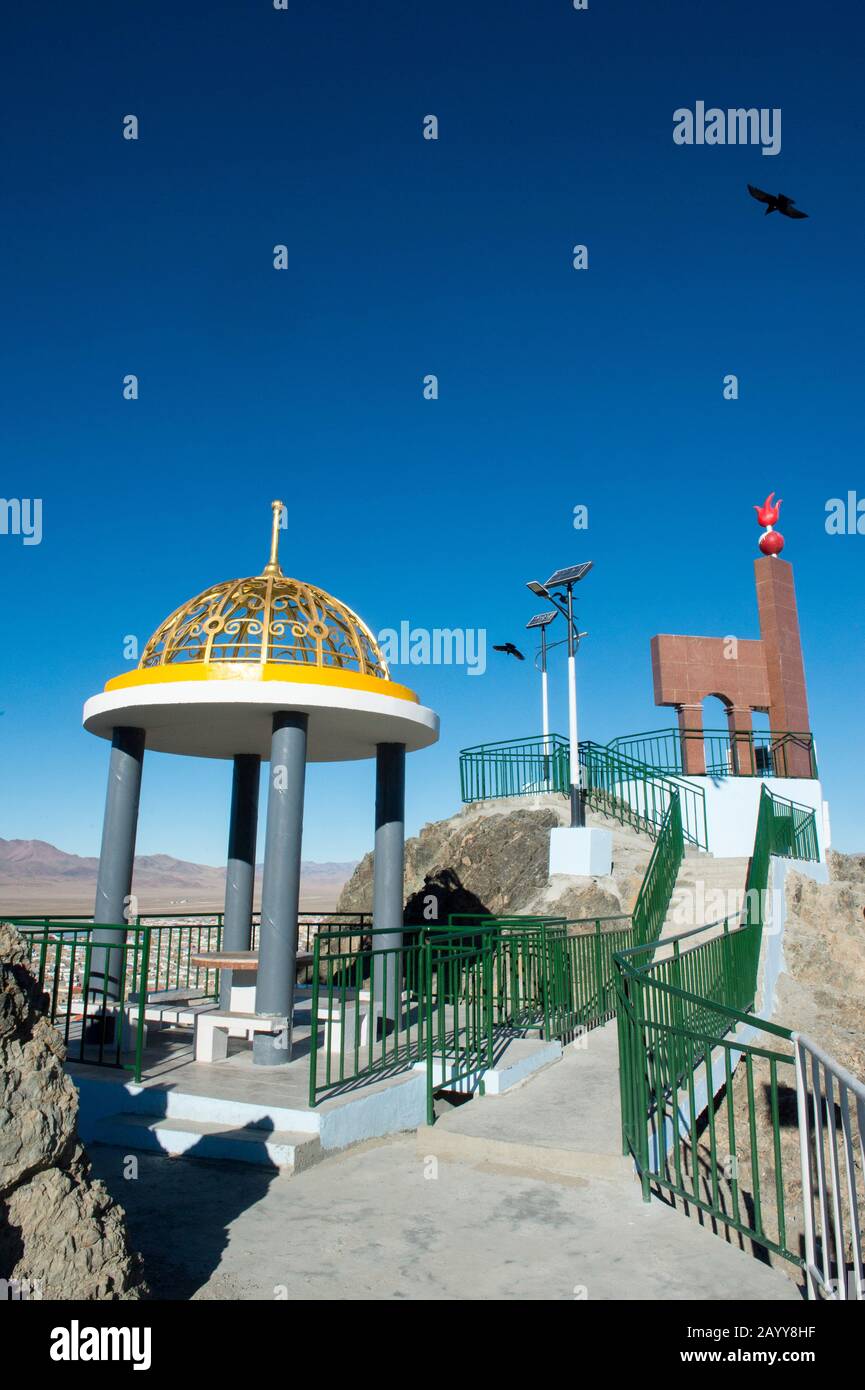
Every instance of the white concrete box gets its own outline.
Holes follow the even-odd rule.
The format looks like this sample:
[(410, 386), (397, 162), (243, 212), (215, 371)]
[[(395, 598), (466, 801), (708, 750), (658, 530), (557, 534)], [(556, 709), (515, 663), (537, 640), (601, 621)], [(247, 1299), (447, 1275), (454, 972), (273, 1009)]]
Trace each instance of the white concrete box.
[(594, 878), (609, 875), (612, 867), (612, 832), (595, 827), (559, 827), (552, 830), (550, 834), (549, 872), (551, 876), (557, 874)]

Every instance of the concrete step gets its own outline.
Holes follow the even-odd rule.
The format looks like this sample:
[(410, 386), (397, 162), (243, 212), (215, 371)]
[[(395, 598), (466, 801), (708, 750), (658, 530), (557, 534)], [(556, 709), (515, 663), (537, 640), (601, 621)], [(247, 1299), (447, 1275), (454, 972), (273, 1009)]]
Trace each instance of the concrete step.
[(416, 1151), (421, 1158), (432, 1156), (440, 1159), (479, 1165), (518, 1169), (524, 1174), (550, 1178), (579, 1178), (620, 1182), (633, 1172), (633, 1161), (623, 1156), (573, 1149), (561, 1146), (520, 1142), (511, 1139), (463, 1133), (446, 1129), (439, 1124), (434, 1127), (422, 1127), (417, 1130)]
[(99, 1120), (95, 1135), (96, 1141), (113, 1146), (167, 1154), (174, 1156), (185, 1154), (200, 1159), (227, 1160), (297, 1172), (318, 1162), (322, 1156), (318, 1137), (311, 1134), (251, 1127), (233, 1128), (219, 1124), (141, 1114), (119, 1113)]
[(634, 1165), (622, 1155), (616, 1023), (612, 1022), (587, 1034), (577, 1044), (566, 1048), (559, 1062), (501, 1095), (489, 1094), (442, 1116), (432, 1128), (419, 1127), (416, 1142), (418, 1154), (480, 1166), (517, 1169), (547, 1180), (583, 1181), (596, 1180), (627, 1182)]
[(317, 1135), (320, 1130), (320, 1116), (318, 1111), (306, 1108), (281, 1105), (267, 1099), (259, 1101), (243, 1101), (226, 1094), (200, 1092), (155, 1084), (143, 1086), (130, 1082), (123, 1086), (123, 1095), (115, 1097), (114, 1106), (119, 1100), (124, 1113), (154, 1118), (215, 1124), (224, 1129), (258, 1128)]
[[(562, 1044), (556, 1040), (548, 1041), (532, 1038), (514, 1038), (496, 1049), (493, 1066), (480, 1068), (449, 1086), (448, 1081), (458, 1067), (447, 1063), (443, 1067), (440, 1058), (434, 1058), (432, 1073), (433, 1087), (471, 1095), (482, 1088), (486, 1096), (500, 1095), (520, 1084), (530, 1076), (561, 1060), (563, 1052)], [(427, 1063), (417, 1063), (415, 1069), (425, 1075)]]
[(691, 878), (709, 874), (733, 876), (737, 878), (746, 874), (747, 870), (747, 860), (741, 863), (724, 860), (697, 861), (684, 861), (680, 870)]

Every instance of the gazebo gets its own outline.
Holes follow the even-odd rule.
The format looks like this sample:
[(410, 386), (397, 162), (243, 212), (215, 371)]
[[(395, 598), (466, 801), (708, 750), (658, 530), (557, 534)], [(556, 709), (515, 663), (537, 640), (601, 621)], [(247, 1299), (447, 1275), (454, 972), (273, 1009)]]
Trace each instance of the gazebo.
[[(307, 763), (376, 758), (373, 928), (379, 948), (398, 946), (402, 938), (403, 910), (405, 753), (431, 745), (438, 739), (439, 717), (405, 686), (393, 681), (373, 633), (354, 611), (319, 587), (284, 576), (277, 555), (284, 504), (274, 500), (270, 559), (259, 576), (219, 582), (176, 609), (157, 629), (144, 648), (138, 668), (115, 677), (84, 704), (83, 727), (112, 743), (94, 915), (96, 943), (108, 947), (121, 941), (131, 893), (144, 750), (233, 761), (223, 940), (226, 953), (250, 949), (261, 760), (270, 762), (255, 1001), (254, 1062), (265, 1066), (288, 1063), (295, 988), (305, 772)], [(117, 997), (111, 950), (106, 949), (92, 965), (102, 997)]]

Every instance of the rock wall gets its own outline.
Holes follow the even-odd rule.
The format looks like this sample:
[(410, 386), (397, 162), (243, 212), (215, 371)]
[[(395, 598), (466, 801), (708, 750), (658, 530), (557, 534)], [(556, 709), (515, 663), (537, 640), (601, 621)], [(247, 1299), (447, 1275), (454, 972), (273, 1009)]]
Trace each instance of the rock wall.
[(46, 1019), (46, 998), (30, 971), (23, 939), (11, 926), (0, 924), (0, 1279), (15, 1281), (43, 1300), (137, 1299), (146, 1294), (139, 1257), (129, 1250), (123, 1213), (101, 1182), (90, 1179), (88, 1158), (77, 1136), (78, 1095), (73, 1082), (64, 1071), (65, 1050), (59, 1034)]
[(784, 970), (778, 982), (778, 1001), (775, 1021), (807, 1035), (860, 1078), (865, 1078), (865, 917), (865, 856), (828, 852), (829, 884), (819, 884), (799, 873), (789, 873), (786, 886), (787, 916), (784, 938)]
[[(616, 826), (614, 830), (614, 861), (612, 875), (598, 880), (548, 876), (550, 829), (567, 823), (568, 808), (564, 799), (544, 796), (529, 804), (514, 801), (468, 806), (450, 819), (425, 825), (419, 835), (406, 841), (404, 901), (411, 904), (405, 921), (437, 920), (417, 917), (417, 908), (424, 898), (432, 895), (440, 906), (438, 920), (445, 920), (449, 911), (485, 910), (496, 915), (532, 912), (573, 917), (620, 914), (631, 909), (654, 844), (650, 838)], [(344, 888), (337, 906), (341, 912), (371, 911), (373, 894), (373, 855), (367, 853)], [(610, 822), (590, 815), (589, 822), (611, 828)]]

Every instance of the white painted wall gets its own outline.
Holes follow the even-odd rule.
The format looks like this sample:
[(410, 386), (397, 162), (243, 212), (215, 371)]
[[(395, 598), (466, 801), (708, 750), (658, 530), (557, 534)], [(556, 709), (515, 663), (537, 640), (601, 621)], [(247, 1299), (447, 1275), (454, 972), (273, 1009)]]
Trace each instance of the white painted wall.
[(828, 841), (824, 819), (824, 805), (821, 783), (816, 779), (730, 777), (719, 780), (708, 776), (689, 776), (676, 779), (705, 790), (708, 847), (711, 854), (720, 857), (750, 856), (753, 850), (761, 788), (765, 786), (775, 796), (815, 809), (820, 861), (824, 862)]

